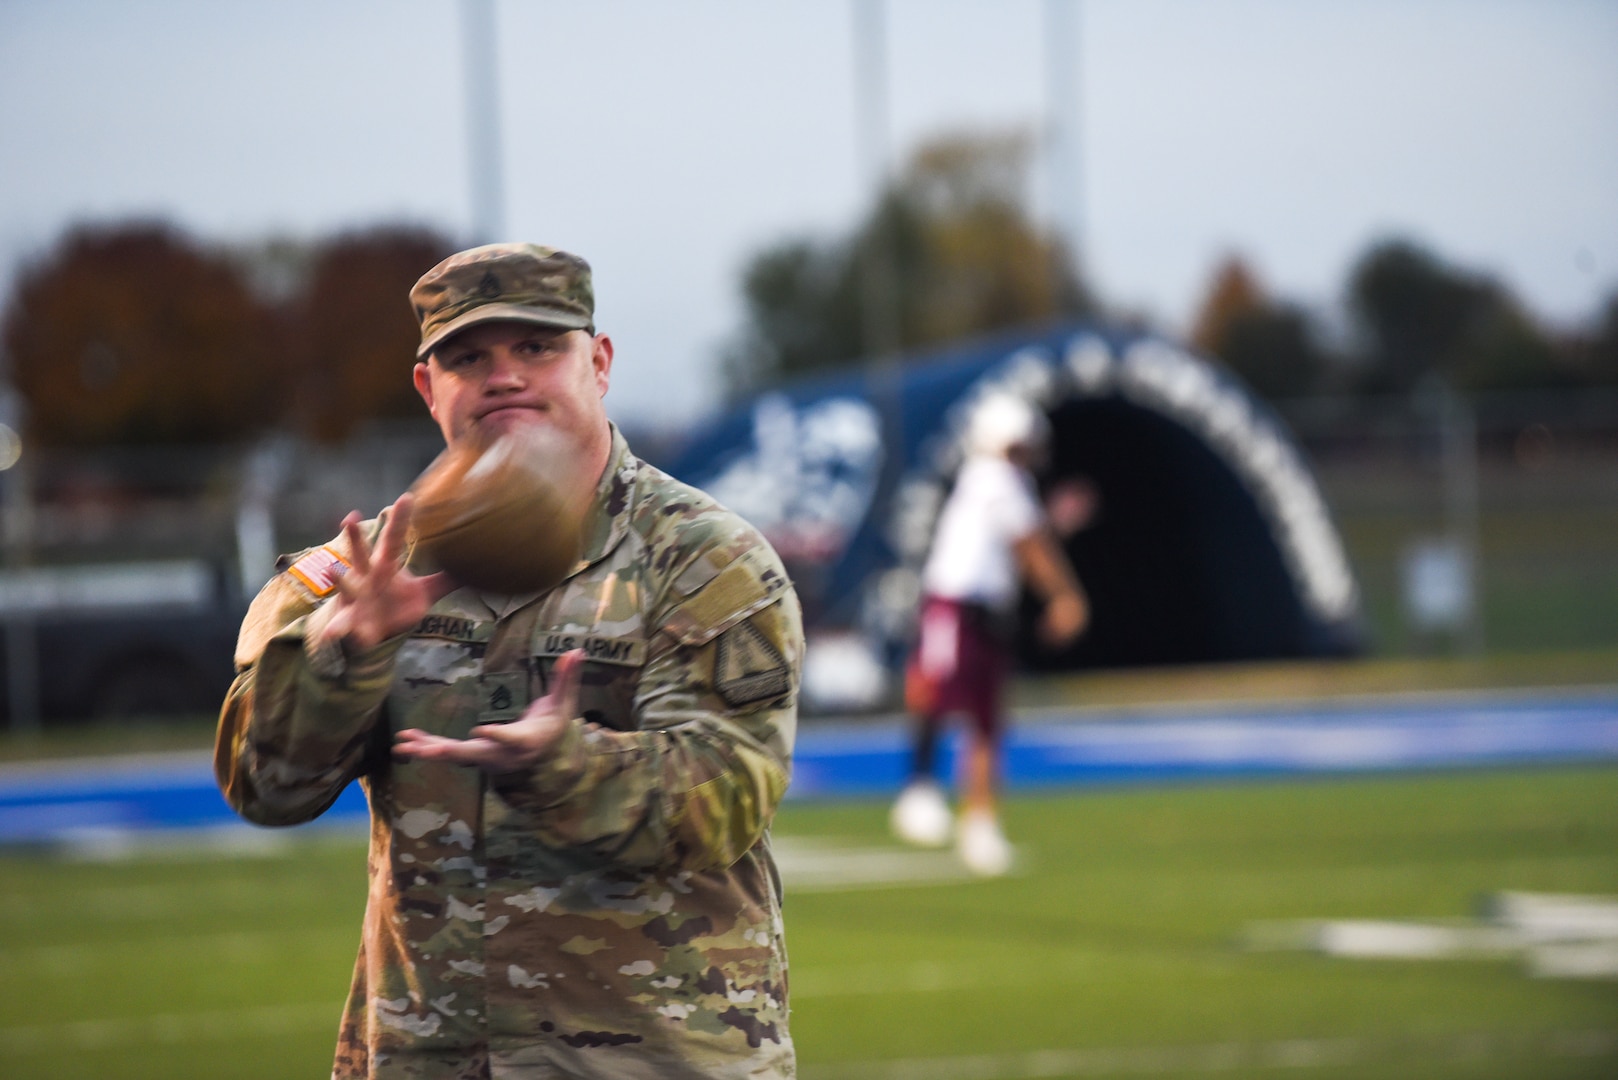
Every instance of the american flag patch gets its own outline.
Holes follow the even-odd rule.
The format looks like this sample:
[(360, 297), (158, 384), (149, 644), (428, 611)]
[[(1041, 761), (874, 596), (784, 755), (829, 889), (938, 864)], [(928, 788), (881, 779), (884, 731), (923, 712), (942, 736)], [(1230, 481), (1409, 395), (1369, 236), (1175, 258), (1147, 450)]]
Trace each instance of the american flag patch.
[(335, 579), (346, 573), (350, 564), (327, 545), (312, 551), (297, 560), (287, 571), (304, 585), (318, 598), (324, 598), (336, 589)]

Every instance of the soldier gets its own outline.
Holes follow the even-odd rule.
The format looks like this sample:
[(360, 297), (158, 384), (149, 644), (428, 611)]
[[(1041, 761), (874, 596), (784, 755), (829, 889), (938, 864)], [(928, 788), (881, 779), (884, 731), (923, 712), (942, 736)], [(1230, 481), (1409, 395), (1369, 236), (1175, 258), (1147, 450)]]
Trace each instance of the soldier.
[(614, 348), (594, 327), (590, 268), (581, 258), (535, 245), (503, 244), (462, 251), (428, 272), (410, 292), (423, 332), (413, 381), (450, 446), (522, 425), (542, 425), (571, 443), (590, 505), (583, 556), (568, 579), (541, 594), (507, 596), (461, 587), (408, 550), (410, 494), (369, 523), (350, 513), (334, 542), (291, 558), (254, 601), (240, 634), (237, 677), (222, 708), (214, 770), (228, 801), (247, 820), (285, 826), (314, 819), (357, 777), (371, 804), (370, 891), (358, 960), (339, 1038), (333, 1077), (789, 1077), (794, 1073), (778, 876), (770, 853), (768, 825), (788, 783), (802, 645), (799, 604), (774, 552), (756, 531), (709, 498), (638, 460), (603, 410)]

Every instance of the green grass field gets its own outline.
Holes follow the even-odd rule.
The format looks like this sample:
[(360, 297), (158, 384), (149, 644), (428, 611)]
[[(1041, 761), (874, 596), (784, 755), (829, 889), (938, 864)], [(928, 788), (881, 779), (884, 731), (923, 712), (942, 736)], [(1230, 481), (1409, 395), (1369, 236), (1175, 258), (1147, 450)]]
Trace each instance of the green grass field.
[[(1519, 960), (1360, 961), (1240, 947), (1254, 921), (1323, 917), (1445, 918), (1472, 915), (1478, 897), (1501, 889), (1618, 894), (1618, 768), (1563, 768), (1115, 791), (1017, 798), (1008, 808), (1008, 829), (1025, 862), (1015, 878), (844, 889), (805, 879), (786, 899), (794, 1031), (805, 1078), (1152, 1076), (1465, 1077), (1607, 1077), (1618, 1075), (1618, 981), (1531, 979)], [(171, 853), (113, 862), (0, 857), (0, 1077), (281, 1078), (325, 1076), (357, 939), (364, 889), (364, 850), (354, 838), (306, 838), (257, 857)], [(786, 850), (886, 847), (883, 805), (787, 805), (776, 828)]]

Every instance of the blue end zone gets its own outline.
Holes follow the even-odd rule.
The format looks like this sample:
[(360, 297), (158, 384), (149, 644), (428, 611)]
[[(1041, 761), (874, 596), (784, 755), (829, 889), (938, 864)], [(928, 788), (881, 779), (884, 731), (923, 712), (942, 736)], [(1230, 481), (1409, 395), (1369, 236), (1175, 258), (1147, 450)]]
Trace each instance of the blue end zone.
[[(1021, 790), (1292, 775), (1376, 772), (1618, 760), (1618, 691), (1556, 697), (1474, 697), (1324, 706), (1067, 714), (1055, 711), (1024, 717), (1010, 730), (1005, 757), (1007, 786)], [(0, 768), (0, 844), (41, 844), (118, 832), (220, 828), (241, 824), (215, 788), (207, 754)], [(908, 736), (901, 721), (875, 723), (806, 725), (800, 732), (789, 799), (883, 798), (897, 791), (907, 768)], [(357, 785), (351, 785), (321, 819), (322, 824), (359, 828), (368, 817), (367, 801)], [(946, 739), (943, 768), (950, 769), (953, 743)]]

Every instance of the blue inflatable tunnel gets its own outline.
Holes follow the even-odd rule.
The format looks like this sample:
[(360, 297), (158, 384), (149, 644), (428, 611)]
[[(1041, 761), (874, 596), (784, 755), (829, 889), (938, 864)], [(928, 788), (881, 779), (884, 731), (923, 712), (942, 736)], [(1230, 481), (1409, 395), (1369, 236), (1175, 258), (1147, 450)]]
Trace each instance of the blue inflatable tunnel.
[(976, 401), (987, 393), (1012, 393), (1039, 407), (1050, 420), (1053, 439), (1040, 486), (1048, 492), (1080, 486), (1095, 509), (1063, 542), (1092, 602), (1089, 633), (1060, 653), (1044, 651), (1027, 632), (1019, 648), (1024, 667), (1046, 671), (1353, 654), (1362, 647), (1358, 591), (1341, 542), (1310, 469), (1277, 416), (1226, 371), (1160, 337), (1092, 325), (1075, 324), (995, 338), (893, 364), (887, 369), (790, 385), (752, 400), (700, 427), (668, 465), (674, 474), (703, 488), (759, 526), (781, 552), (803, 599), (812, 663), (818, 643), (857, 641), (889, 669), (901, 658), (917, 606), (919, 574), (938, 514), (961, 459), (965, 420)]

